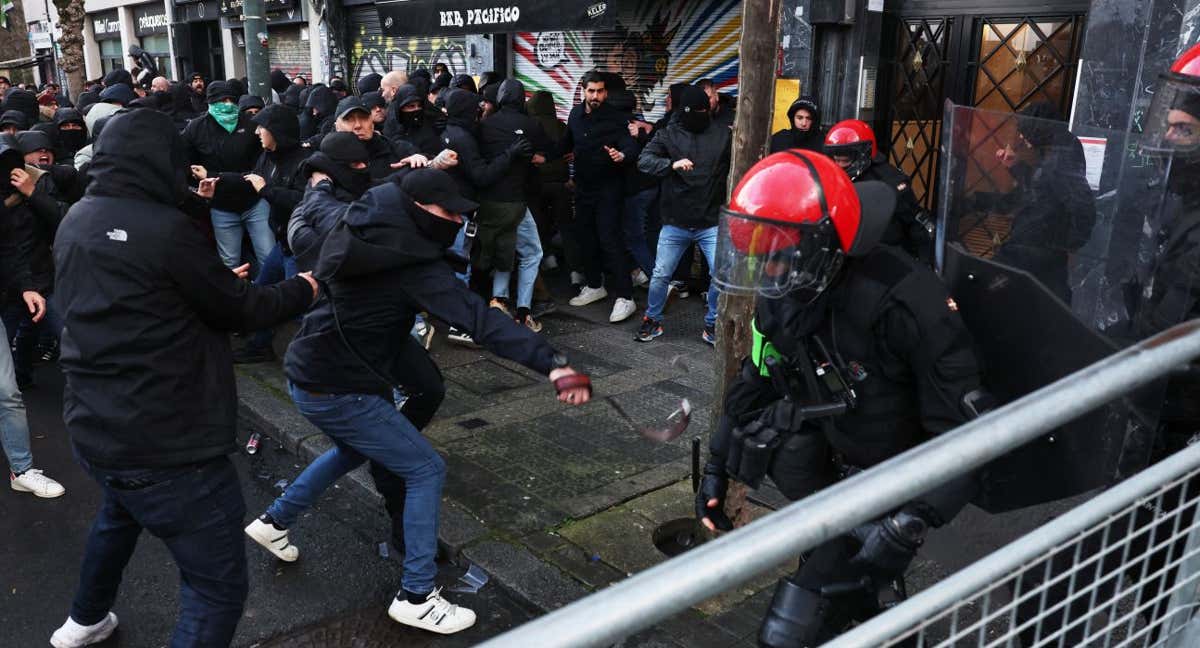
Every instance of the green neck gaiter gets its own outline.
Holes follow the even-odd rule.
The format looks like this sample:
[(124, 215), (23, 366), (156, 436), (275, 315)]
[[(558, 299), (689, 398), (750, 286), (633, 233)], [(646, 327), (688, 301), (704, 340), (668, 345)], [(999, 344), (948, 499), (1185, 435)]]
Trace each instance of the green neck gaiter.
[(227, 131), (232, 133), (236, 127), (239, 119), (239, 109), (236, 104), (220, 102), (209, 104), (208, 109), (209, 114)]

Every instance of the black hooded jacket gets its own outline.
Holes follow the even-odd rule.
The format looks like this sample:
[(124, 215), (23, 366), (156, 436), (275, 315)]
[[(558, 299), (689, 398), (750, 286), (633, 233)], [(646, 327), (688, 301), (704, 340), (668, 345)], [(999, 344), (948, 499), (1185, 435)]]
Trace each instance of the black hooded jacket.
[(139, 109), (113, 117), (97, 143), (88, 194), (72, 208), (60, 227), (54, 249), (58, 289), (55, 300), (65, 318), (60, 362), (66, 378), (63, 418), (76, 450), (91, 465), (126, 468), (183, 466), (212, 459), (235, 451), (237, 399), (228, 331), (268, 328), (303, 313), (312, 301), (312, 289), (302, 277), (259, 288), (236, 278), (221, 262), (210, 243), (179, 207), (187, 198), (187, 147), (166, 114)]
[(312, 88), (306, 99), (300, 120), (300, 130), (301, 140), (315, 147), (319, 145), (320, 137), (333, 130), (336, 119), (337, 97), (330, 88), (324, 85), (317, 85)]
[(270, 223), (276, 237), (286, 251), (286, 227), (291, 214), (303, 197), (306, 184), (299, 167), (312, 150), (300, 146), (298, 118), (292, 110), (280, 104), (273, 104), (264, 108), (251, 120), (257, 125), (262, 127), (274, 137), (276, 147), (274, 151), (263, 151), (253, 169), (253, 173), (263, 178), (267, 183), (258, 195), (270, 204)]
[[(820, 109), (811, 97), (801, 97), (792, 103), (787, 112), (789, 127), (776, 132), (771, 136), (769, 153), (773, 153), (789, 149), (801, 149), (819, 152), (823, 152), (825, 133), (820, 127)], [(794, 115), (802, 108), (813, 114), (813, 124), (809, 131), (802, 131), (794, 127)]]
[(242, 213), (254, 205), (258, 198), (257, 194), (243, 176), (252, 170), (261, 152), (261, 144), (255, 132), (255, 126), (248, 115), (241, 114), (233, 132), (226, 131), (210, 114), (204, 114), (188, 123), (182, 134), (187, 146), (188, 164), (204, 166), (209, 177), (220, 177), (212, 201), (213, 208), (238, 213)]
[[(55, 112), (54, 119), (56, 148), (55, 153), (55, 160), (65, 164), (72, 163), (75, 153), (81, 148), (87, 144), (88, 136), (84, 119), (82, 114), (74, 108), (60, 108)], [(65, 131), (61, 128), (64, 123), (78, 123), (83, 129), (75, 131)]]
[[(392, 142), (407, 141), (414, 145), (421, 154), (433, 159), (441, 150), (441, 141), (435, 128), (433, 116), (425, 108), (426, 101), (420, 92), (413, 84), (404, 84), (399, 87), (385, 119), (383, 133)], [(401, 106), (421, 100), (422, 110), (406, 114), (401, 111)]]
[(457, 152), (459, 163), (447, 171), (455, 180), (463, 197), (474, 200), (478, 189), (492, 185), (498, 181), (509, 168), (512, 158), (512, 153), (508, 150), (487, 160), (481, 153), (478, 139), (480, 128), (478, 118), (480, 111), (479, 104), (481, 97), (475, 93), (460, 89), (452, 89), (447, 92), (446, 99), (448, 121), (442, 137), (444, 147)]
[(528, 156), (518, 154), (514, 146), (522, 139), (527, 140), (533, 152), (548, 152), (550, 145), (539, 121), (525, 113), (525, 92), (520, 80), (508, 79), (501, 83), (497, 97), (497, 111), (480, 123), (480, 147), (483, 157), (490, 160), (508, 154), (511, 161), (504, 175), (497, 181), (480, 189), (479, 196), (485, 201), (515, 203), (526, 202), (531, 192), (537, 189), (533, 187), (534, 167), (530, 164)]
[[(402, 346), (408, 343), (415, 315), (422, 311), (472, 334), (476, 341), (492, 352), (547, 375), (554, 367), (554, 350), (540, 337), (483, 301), (458, 281), (441, 245), (428, 238), (421, 223), (433, 216), (418, 208), (395, 181), (373, 188), (352, 204), (324, 241), (316, 274), (329, 293), (306, 317), (287, 351), (283, 367), (290, 382), (311, 392), (375, 394), (391, 398), (392, 386), (405, 385), (406, 369), (400, 361)], [(339, 334), (333, 307), (342, 330)], [(388, 379), (382, 382), (374, 373)]]

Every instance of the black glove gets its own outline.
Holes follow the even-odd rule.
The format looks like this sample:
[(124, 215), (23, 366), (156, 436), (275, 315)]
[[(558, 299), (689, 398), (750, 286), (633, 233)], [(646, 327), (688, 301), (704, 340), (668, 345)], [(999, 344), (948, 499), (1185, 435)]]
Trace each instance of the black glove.
[(859, 552), (851, 558), (851, 563), (868, 567), (890, 576), (901, 575), (915, 556), (917, 550), (922, 544), (928, 525), (921, 517), (907, 510), (903, 510), (895, 514), (860, 526), (851, 531), (850, 535), (862, 544)]
[[(701, 522), (707, 517), (718, 530), (728, 531), (733, 529), (733, 524), (725, 513), (724, 508), (726, 493), (728, 486), (728, 479), (720, 462), (715, 458), (711, 458), (703, 470), (703, 475), (695, 501), (696, 519)], [(709, 507), (708, 502), (714, 498), (717, 502), (715, 507)]]
[(508, 147), (507, 152), (513, 159), (524, 158), (530, 158), (533, 154), (533, 149), (532, 145), (528, 139), (522, 136), (517, 139)]

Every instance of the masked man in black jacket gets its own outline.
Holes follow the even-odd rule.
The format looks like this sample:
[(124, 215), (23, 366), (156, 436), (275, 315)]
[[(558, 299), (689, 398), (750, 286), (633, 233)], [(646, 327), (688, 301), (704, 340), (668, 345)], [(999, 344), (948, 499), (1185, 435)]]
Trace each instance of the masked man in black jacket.
[[(244, 605), (248, 587), (244, 547), (238, 532), (246, 509), (236, 472), (227, 455), (235, 451), (237, 407), (229, 331), (270, 327), (306, 311), (316, 295), (316, 283), (306, 275), (263, 288), (247, 284), (222, 264), (184, 209), (194, 209), (187, 186), (188, 152), (170, 117), (152, 110), (136, 110), (114, 116), (97, 141), (87, 195), (68, 212), (55, 240), (57, 298), (65, 315), (61, 363), (66, 378), (63, 419), (81, 465), (98, 481), (103, 499), (85, 549), (77, 593), (67, 622), (50, 638), (54, 646), (83, 646), (100, 641), (113, 632), (118, 618), (111, 612), (124, 569), (144, 528), (167, 544), (180, 570), (180, 612), (171, 645), (226, 646), (231, 642)], [(212, 180), (201, 184), (202, 193), (212, 194)]]
[(404, 84), (398, 89), (395, 100), (391, 104), (389, 115), (385, 121), (384, 135), (394, 142), (405, 141), (416, 147), (417, 151), (429, 158), (436, 156), (441, 151), (441, 143), (430, 112), (426, 108), (426, 98), (413, 84)]
[[(306, 183), (299, 169), (312, 150), (300, 146), (298, 118), (292, 110), (280, 104), (273, 104), (266, 107), (253, 118), (263, 150), (252, 173), (244, 177), (270, 206), (270, 222), (277, 244), (263, 262), (254, 282), (259, 285), (268, 285), (294, 276), (297, 272), (294, 260), (286, 239), (287, 223), (292, 213), (303, 197)], [(264, 329), (251, 336), (246, 345), (234, 353), (234, 363), (254, 363), (275, 360), (275, 354), (272, 347), (273, 336), (271, 329)]]
[[(473, 211), (477, 205), (459, 196), (453, 180), (443, 171), (422, 168), (368, 191), (337, 223), (323, 245), (317, 272), (330, 294), (308, 317), (289, 348), (285, 364), (292, 397), (302, 414), (335, 440), (335, 447), (315, 460), (246, 532), (254, 540), (283, 560), (296, 560), (300, 551), (288, 541), (288, 527), (338, 478), (370, 458), (404, 480), (407, 489), (404, 513), (405, 549), (402, 588), (389, 608), (389, 615), (398, 622), (446, 635), (473, 625), (475, 613), (448, 603), (434, 587), (437, 519), (446, 463), (393, 401), (393, 389), (407, 386), (411, 365), (429, 362), (427, 353), (414, 338), (398, 333), (411, 329), (416, 312), (424, 310), (475, 335), (475, 339), (494, 352), (550, 376), (563, 402), (578, 404), (590, 398), (590, 382), (566, 366), (566, 359), (541, 339), (492, 308), (458, 282), (444, 255), (461, 227), (461, 213)], [(416, 385), (419, 390), (440, 390), (432, 396), (438, 401), (444, 386)]]

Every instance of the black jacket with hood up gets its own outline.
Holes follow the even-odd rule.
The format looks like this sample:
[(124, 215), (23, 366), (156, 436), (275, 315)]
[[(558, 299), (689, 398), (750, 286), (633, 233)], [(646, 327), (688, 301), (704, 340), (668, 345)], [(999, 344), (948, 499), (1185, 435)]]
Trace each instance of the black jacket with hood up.
[(303, 313), (313, 300), (311, 286), (299, 277), (261, 288), (238, 279), (223, 265), (210, 244), (180, 207), (187, 201), (187, 148), (168, 116), (153, 110), (136, 110), (113, 117), (96, 146), (87, 195), (70, 210), (59, 229), (54, 249), (58, 289), (55, 303), (65, 317), (60, 360), (66, 378), (63, 419), (77, 451), (87, 462), (100, 467), (140, 468), (167, 467), (201, 462), (234, 452), (237, 408), (236, 390), (228, 331), (269, 328)]
[[(375, 394), (390, 398), (392, 386), (403, 385), (408, 373), (399, 358), (417, 313), (423, 311), (473, 335), (475, 341), (494, 353), (547, 375), (554, 367), (554, 349), (539, 336), (488, 304), (458, 281), (445, 256), (445, 248), (427, 237), (420, 222), (436, 216), (422, 213), (395, 181), (373, 188), (353, 203), (325, 240), (315, 274), (328, 289), (328, 294), (306, 317), (287, 351), (284, 365), (287, 378), (300, 388), (319, 393), (347, 394)], [(338, 331), (331, 303), (336, 305), (336, 315), (345, 337)], [(347, 345), (347, 341), (362, 358), (362, 362)], [(380, 380), (375, 371), (388, 380)]]
[(517, 156), (513, 146), (523, 139), (528, 140), (533, 152), (547, 152), (550, 145), (539, 121), (525, 113), (525, 91), (522, 83), (514, 79), (507, 79), (501, 83), (497, 97), (497, 111), (482, 121), (480, 127), (480, 146), (482, 155), (489, 160), (508, 154), (511, 158), (505, 174), (495, 182), (481, 189), (478, 194), (481, 200), (506, 203), (524, 203), (533, 188), (534, 169), (527, 156)]
[[(419, 90), (411, 84), (404, 84), (399, 87), (385, 119), (383, 133), (392, 142), (406, 141), (414, 145), (421, 154), (432, 159), (441, 151), (441, 141), (434, 123), (436, 116), (431, 111), (425, 109), (426, 103)], [(422, 102), (422, 110), (416, 112), (418, 122), (414, 125), (406, 121), (401, 110), (402, 106), (420, 99)]]
[(508, 169), (512, 159), (511, 152), (507, 150), (489, 159), (482, 155), (478, 140), (480, 125), (478, 120), (480, 96), (467, 90), (451, 88), (446, 94), (448, 121), (442, 136), (443, 147), (457, 152), (459, 164), (446, 170), (455, 180), (462, 195), (474, 201), (479, 189), (495, 184)]
[[(820, 109), (812, 98), (806, 96), (799, 98), (792, 103), (787, 112), (789, 127), (776, 132), (771, 136), (769, 152), (773, 153), (790, 149), (802, 149), (823, 153), (825, 134), (820, 127)], [(794, 127), (794, 116), (802, 107), (813, 115), (813, 124), (809, 131), (802, 131)]]
[(274, 137), (276, 147), (274, 151), (263, 151), (252, 172), (266, 180), (266, 186), (258, 193), (270, 206), (270, 223), (277, 239), (286, 250), (286, 227), (291, 214), (303, 197), (305, 190), (305, 180), (299, 172), (301, 164), (312, 151), (299, 145), (299, 120), (292, 110), (280, 104), (273, 104), (266, 107), (255, 116), (252, 121), (266, 130)]

